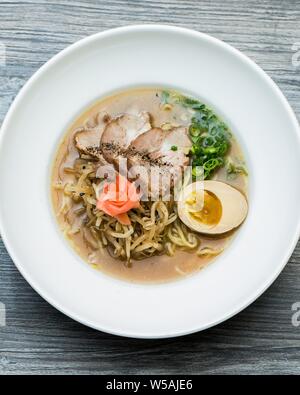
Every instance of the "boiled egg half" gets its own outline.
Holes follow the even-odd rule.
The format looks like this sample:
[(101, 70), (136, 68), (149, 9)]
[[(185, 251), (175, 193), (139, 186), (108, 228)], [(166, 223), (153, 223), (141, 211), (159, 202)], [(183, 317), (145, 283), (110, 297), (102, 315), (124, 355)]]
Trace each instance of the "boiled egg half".
[(178, 206), (178, 214), (180, 218), (188, 227), (197, 232), (205, 234), (216, 235), (228, 232), (239, 226), (243, 222), (247, 215), (248, 209), (248, 204), (246, 198), (240, 191), (224, 182), (210, 180), (208, 181), (200, 181), (190, 184), (183, 189), (179, 197)]

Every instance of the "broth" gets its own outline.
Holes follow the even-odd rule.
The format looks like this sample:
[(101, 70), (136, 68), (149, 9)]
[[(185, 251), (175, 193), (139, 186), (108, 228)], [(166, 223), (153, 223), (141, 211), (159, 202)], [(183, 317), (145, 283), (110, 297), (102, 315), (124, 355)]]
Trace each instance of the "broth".
[[(84, 229), (86, 225), (81, 225), (79, 231), (75, 233), (70, 232), (71, 226), (82, 218), (78, 213), (82, 207), (81, 201), (73, 202), (67, 212), (61, 210), (65, 199), (63, 190), (52, 187), (52, 200), (55, 214), (60, 228), (78, 254), (87, 262), (95, 268), (115, 277), (134, 282), (160, 282), (167, 281), (182, 277), (198, 271), (204, 267), (213, 260), (215, 256), (199, 256), (194, 252), (188, 252), (177, 249), (174, 256), (162, 255), (157, 255), (138, 261), (132, 259), (130, 267), (120, 260), (112, 257), (105, 248), (99, 249), (92, 248), (84, 236)], [(148, 111), (151, 115), (151, 121), (153, 128), (170, 123), (182, 126), (189, 126), (194, 112), (178, 104), (173, 105), (171, 109), (163, 108), (161, 99), (162, 95), (162, 89), (147, 88), (129, 90), (100, 100), (89, 108), (72, 123), (58, 148), (53, 168), (52, 185), (63, 185), (74, 182), (74, 174), (65, 170), (71, 168), (80, 155), (74, 143), (74, 136), (82, 126), (91, 127), (95, 126), (98, 113), (105, 111), (113, 118), (121, 114), (139, 110)], [(222, 167), (216, 170), (212, 178), (214, 180), (222, 181), (233, 186), (247, 196), (247, 177), (244, 173), (240, 173), (231, 178), (227, 175), (226, 168)], [(225, 249), (236, 231), (216, 237), (211, 237), (200, 235), (201, 248), (209, 247), (215, 250)], [(243, 161), (243, 156), (236, 139), (232, 136), (228, 156)]]

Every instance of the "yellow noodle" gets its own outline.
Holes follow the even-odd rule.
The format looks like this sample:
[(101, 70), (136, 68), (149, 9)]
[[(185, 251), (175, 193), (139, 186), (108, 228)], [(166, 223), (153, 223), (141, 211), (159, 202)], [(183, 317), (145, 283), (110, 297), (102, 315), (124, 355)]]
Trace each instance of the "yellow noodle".
[(205, 247), (197, 251), (197, 255), (200, 256), (215, 256), (219, 254), (223, 251), (223, 248), (217, 249), (213, 249), (209, 247)]
[[(78, 214), (85, 216), (85, 222), (81, 225), (86, 242), (94, 249), (106, 248), (113, 257), (125, 260), (129, 263), (132, 258), (139, 260), (155, 255), (167, 254), (173, 256), (177, 249), (191, 251), (198, 247), (200, 243), (196, 234), (188, 229), (178, 218), (175, 202), (166, 202), (161, 200), (153, 202), (141, 202), (140, 208), (131, 210), (128, 214), (131, 221), (131, 226), (121, 225), (117, 219), (109, 216), (96, 208), (97, 199), (96, 194), (98, 181), (95, 177), (96, 164), (86, 159), (78, 159), (74, 166), (74, 175), (71, 168), (66, 169), (74, 180), (63, 186), (57, 185), (58, 189), (63, 191), (63, 203), (60, 211), (67, 214), (71, 207), (69, 199), (81, 204)], [(203, 254), (200, 249), (199, 255)]]

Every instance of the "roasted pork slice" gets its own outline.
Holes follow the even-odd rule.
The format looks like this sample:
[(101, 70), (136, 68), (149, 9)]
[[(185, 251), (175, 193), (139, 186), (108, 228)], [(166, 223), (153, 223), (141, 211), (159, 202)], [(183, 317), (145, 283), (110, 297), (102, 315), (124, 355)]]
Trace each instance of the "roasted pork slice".
[(169, 192), (174, 183), (175, 178), (173, 174), (174, 169), (170, 165), (159, 162), (161, 161), (152, 160), (145, 155), (139, 156), (141, 155), (129, 153), (128, 157), (128, 161), (129, 167), (128, 175), (129, 179), (134, 180), (136, 186), (139, 186), (143, 196), (150, 196), (153, 200), (157, 199), (161, 196), (165, 196)]
[(124, 114), (111, 121), (106, 127), (102, 135), (100, 147), (106, 160), (110, 163), (117, 165), (121, 152), (125, 151), (129, 147), (131, 142), (137, 138), (138, 136), (151, 129), (150, 116), (148, 112), (141, 112), (138, 114)]
[(164, 133), (164, 138), (161, 145), (160, 145), (159, 149), (149, 154), (150, 158), (155, 159), (160, 159), (164, 163), (170, 164), (174, 167), (178, 166), (182, 167), (188, 165), (189, 161), (188, 154), (192, 146), (192, 142), (188, 136), (186, 127), (176, 127)]
[(102, 164), (106, 164), (108, 162), (104, 158), (100, 147), (100, 143), (101, 137), (107, 125), (110, 120), (110, 116), (105, 112), (100, 112), (97, 117), (97, 125), (92, 128), (83, 128), (75, 134), (75, 144), (78, 150), (83, 153), (97, 158)]
[(140, 185), (143, 192), (154, 196), (163, 195), (175, 184), (182, 173), (183, 167), (188, 164), (189, 160), (187, 155), (191, 146), (191, 142), (187, 134), (187, 128), (183, 127), (175, 127), (171, 130), (165, 131), (160, 128), (151, 128), (150, 117), (147, 112), (142, 112), (138, 114), (124, 114), (109, 122), (102, 135), (100, 147), (103, 155), (106, 160), (114, 165), (117, 171), (129, 170), (129, 178), (137, 181)]
[(141, 134), (136, 138), (133, 140), (129, 146), (130, 147), (128, 148), (141, 153), (146, 153), (148, 154), (157, 151), (163, 144), (164, 139), (167, 132), (164, 131), (160, 128), (153, 128)]
[(135, 151), (146, 154), (153, 160), (160, 160), (161, 163), (169, 164), (175, 166), (184, 166), (188, 164), (188, 159), (187, 155), (192, 145), (191, 141), (187, 134), (187, 128), (183, 127), (177, 127), (165, 132), (159, 128), (154, 128), (140, 135), (130, 144), (129, 148)]
[(189, 164), (189, 159), (187, 155), (192, 145), (187, 133), (187, 128), (183, 127), (177, 127), (165, 132), (159, 128), (154, 128), (138, 136), (130, 145), (126, 153), (130, 170), (132, 172), (139, 175), (138, 177), (143, 190), (148, 188), (150, 195), (154, 196), (163, 195), (176, 183), (183, 173), (183, 167)]

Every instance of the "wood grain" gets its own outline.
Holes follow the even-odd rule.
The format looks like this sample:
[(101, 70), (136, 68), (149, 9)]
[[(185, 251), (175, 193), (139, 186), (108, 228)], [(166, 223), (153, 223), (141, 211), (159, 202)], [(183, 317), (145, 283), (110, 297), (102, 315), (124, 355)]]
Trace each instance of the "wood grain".
[[(291, 305), (300, 299), (300, 243), (282, 274), (266, 293), (247, 309), (229, 321), (207, 331), (176, 339), (148, 341), (124, 339), (91, 330), (65, 317), (40, 298), (23, 279), (16, 269), (1, 242), (0, 247), (0, 301), (5, 303), (7, 311), (7, 326), (0, 329), (0, 373), (5, 374), (52, 374), (63, 373), (68, 374), (143, 373), (240, 374), (281, 374), (300, 373), (300, 329), (291, 325)], [(47, 60), (68, 45), (90, 34), (121, 25), (141, 23), (164, 23), (187, 27), (208, 33), (235, 46), (259, 64), (275, 80), (290, 102), (299, 120), (300, 112), (300, 68), (292, 65), (292, 44), (300, 41), (300, 1), (294, 0), (234, 1), (154, 0), (60, 1), (56, 0), (14, 1), (0, 1), (0, 41), (6, 45), (7, 53), (6, 66), (0, 65), (0, 122), (2, 121), (15, 95), (28, 78)]]

